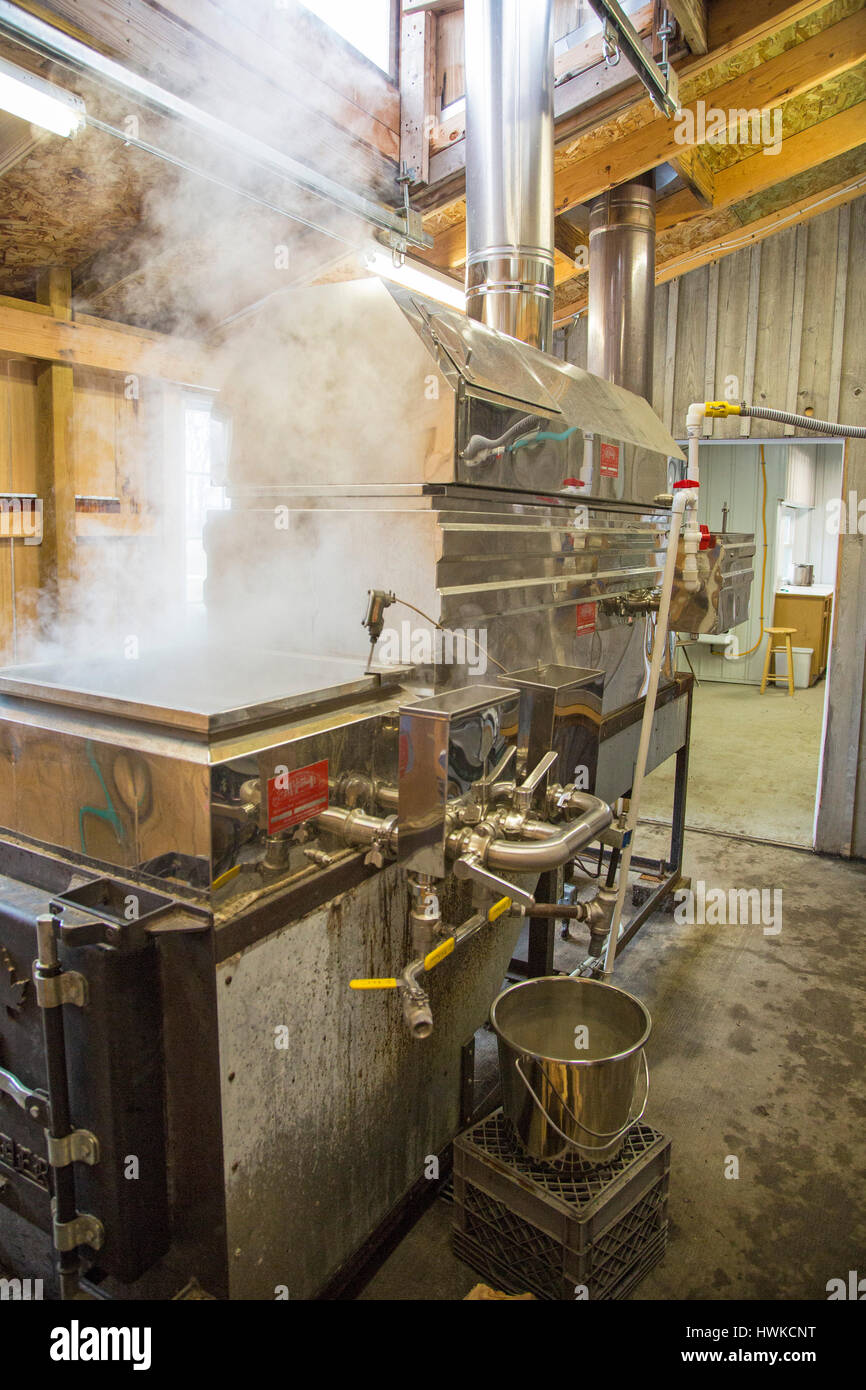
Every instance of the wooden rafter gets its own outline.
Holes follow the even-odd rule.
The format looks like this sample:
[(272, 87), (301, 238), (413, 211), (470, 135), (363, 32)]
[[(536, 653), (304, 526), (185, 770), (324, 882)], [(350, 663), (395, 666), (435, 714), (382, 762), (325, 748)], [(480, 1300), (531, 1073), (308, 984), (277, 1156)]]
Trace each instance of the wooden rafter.
[[(828, 0), (757, 0), (745, 5), (742, 0), (713, 0), (709, 15), (708, 51), (703, 54), (672, 53), (682, 83), (688, 84), (699, 81), (722, 64), (728, 64), (775, 33), (806, 20), (827, 6)], [(626, 63), (609, 69), (597, 56), (592, 64), (555, 87), (556, 141), (560, 142), (594, 130), (613, 115), (642, 107), (648, 119), (654, 113), (643, 86)], [(430, 163), (430, 187), (413, 200), (423, 211), (440, 208), (462, 198), (464, 192), (465, 134), (462, 123), (447, 131), (444, 146), (434, 143)], [(632, 16), (633, 22), (640, 20), (640, 12)]]
[(666, 0), (666, 6), (677, 21), (685, 39), (694, 54), (705, 54), (708, 48), (707, 5), (704, 0)]
[[(673, 164), (685, 185), (658, 203), (658, 229), (663, 232), (681, 221), (696, 219), (709, 208), (719, 210), (856, 146), (862, 138), (863, 112), (856, 106), (786, 138), (781, 154), (756, 154), (726, 168), (714, 171), (699, 146), (681, 144), (683, 127), (657, 116), (647, 101), (643, 112), (636, 109), (620, 133), (613, 126), (610, 140), (600, 145), (596, 132), (574, 142), (568, 158), (558, 157), (555, 192), (557, 214), (585, 203), (607, 188), (635, 177), (664, 162)], [(866, 50), (866, 11), (862, 9), (762, 62), (737, 64), (737, 75), (731, 78), (729, 67), (722, 67), (723, 80), (715, 87), (700, 83), (701, 96), (686, 105), (699, 130), (700, 103), (726, 113), (754, 110), (770, 110), (839, 77), (860, 63)], [(427, 259), (446, 270), (461, 266), (465, 257), (463, 207), (454, 204), (456, 215), (447, 218)], [(760, 33), (782, 7), (758, 0), (752, 19)], [(582, 271), (570, 260), (557, 262), (556, 284)], [(805, 20), (809, 6), (798, 5), (784, 11)]]
[[(705, 110), (711, 107), (725, 114), (746, 109), (768, 110), (845, 72), (861, 62), (866, 51), (866, 11), (862, 10), (701, 96)], [(679, 123), (652, 117), (606, 148), (601, 159), (596, 151), (561, 169), (557, 176), (555, 198), (556, 212), (562, 212), (683, 153), (683, 126)], [(698, 122), (701, 111), (696, 100), (685, 108)]]
[(816, 165), (849, 151), (864, 143), (866, 132), (866, 102), (860, 102), (835, 115), (786, 138), (777, 154), (770, 155), (761, 151), (718, 171), (714, 177), (714, 206), (722, 208), (767, 189)]
[(63, 298), (63, 283), (52, 270), (40, 277), (40, 302), (35, 304), (0, 296), (0, 353), (28, 357), (47, 363), (98, 368), (119, 373), (162, 378), (191, 385), (214, 386), (214, 374), (204, 350), (196, 343), (149, 332), (139, 332), (124, 324), (117, 324), (88, 317), (71, 319), (68, 309), (68, 292)]

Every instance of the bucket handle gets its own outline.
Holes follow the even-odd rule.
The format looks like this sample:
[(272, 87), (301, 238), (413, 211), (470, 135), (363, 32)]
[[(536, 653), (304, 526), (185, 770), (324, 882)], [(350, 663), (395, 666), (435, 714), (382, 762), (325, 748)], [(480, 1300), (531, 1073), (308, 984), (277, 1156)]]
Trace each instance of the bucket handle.
[[(539, 1060), (538, 1063), (544, 1076), (563, 1109), (579, 1128), (594, 1138), (609, 1139), (608, 1143), (598, 1146), (591, 1151), (594, 1153), (603, 1152), (613, 1147), (627, 1132), (630, 1127), (642, 1119), (648, 1102), (649, 1092), (649, 1074), (645, 1050), (641, 1048), (641, 1058), (644, 1066), (645, 1092), (643, 1103), (638, 1114), (630, 1116), (625, 1125), (610, 1138), (610, 1132), (598, 1133), (587, 1126), (576, 1117), (552, 1084)], [(520, 1057), (515, 1057), (515, 1067), (536, 1106), (557, 1134), (571, 1146), (579, 1149), (589, 1147), (579, 1143), (564, 1133), (550, 1116), (528, 1080), (520, 1064)]]

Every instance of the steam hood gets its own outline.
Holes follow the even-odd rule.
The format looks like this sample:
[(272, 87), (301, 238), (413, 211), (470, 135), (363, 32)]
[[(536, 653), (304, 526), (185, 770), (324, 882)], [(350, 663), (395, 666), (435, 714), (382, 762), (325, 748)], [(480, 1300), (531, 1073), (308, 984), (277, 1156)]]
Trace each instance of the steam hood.
[(233, 488), (400, 488), (453, 483), (537, 493), (569, 493), (610, 500), (649, 503), (666, 487), (668, 458), (683, 459), (678, 446), (644, 399), (411, 291), (372, 278), (287, 292), (273, 297), (233, 327), (223, 346), (222, 398), (234, 418), (229, 481)]

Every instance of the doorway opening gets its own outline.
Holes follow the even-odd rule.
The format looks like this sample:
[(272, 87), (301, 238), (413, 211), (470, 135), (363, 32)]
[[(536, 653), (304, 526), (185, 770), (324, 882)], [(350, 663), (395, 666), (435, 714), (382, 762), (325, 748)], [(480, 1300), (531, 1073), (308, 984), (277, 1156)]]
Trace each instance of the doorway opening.
[[(720, 636), (679, 634), (677, 669), (693, 669), (695, 677), (686, 826), (809, 849), (813, 847), (828, 684), (829, 648), (835, 595), (844, 445), (843, 440), (773, 440), (762, 443), (766, 476), (766, 560), (761, 623), (761, 580), (764, 549), (761, 441), (702, 442), (699, 517), (714, 532), (755, 533), (754, 580), (748, 621)], [(642, 819), (670, 824), (674, 767), (665, 764), (648, 777), (642, 803)], [(794, 692), (783, 678), (761, 689), (768, 643), (784, 647), (785, 635), (766, 636), (768, 627), (792, 629)], [(770, 674), (787, 675), (787, 653), (772, 656)]]

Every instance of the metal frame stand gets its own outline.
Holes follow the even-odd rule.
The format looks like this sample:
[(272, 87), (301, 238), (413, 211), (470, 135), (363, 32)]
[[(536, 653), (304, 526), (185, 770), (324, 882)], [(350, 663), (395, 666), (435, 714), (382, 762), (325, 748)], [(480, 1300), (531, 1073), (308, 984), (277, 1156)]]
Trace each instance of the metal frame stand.
[[(682, 869), (685, 833), (690, 737), (694, 686), (690, 683), (686, 693), (687, 703), (684, 741), (672, 756), (676, 759), (670, 844), (667, 858), (659, 860), (636, 854), (632, 856), (631, 867), (652, 873), (659, 881), (632, 917), (618, 944), (618, 953), (630, 942), (651, 915), (657, 912), (675, 889), (682, 885)], [(553, 958), (557, 918), (549, 919), (530, 919), (527, 959), (512, 958), (507, 972), (520, 978), (533, 978), (554, 973)], [(540, 880), (535, 896), (539, 902), (557, 902), (556, 874), (546, 873)], [(612, 857), (620, 855), (618, 850), (604, 850), (599, 856), (599, 880), (610, 864)]]

